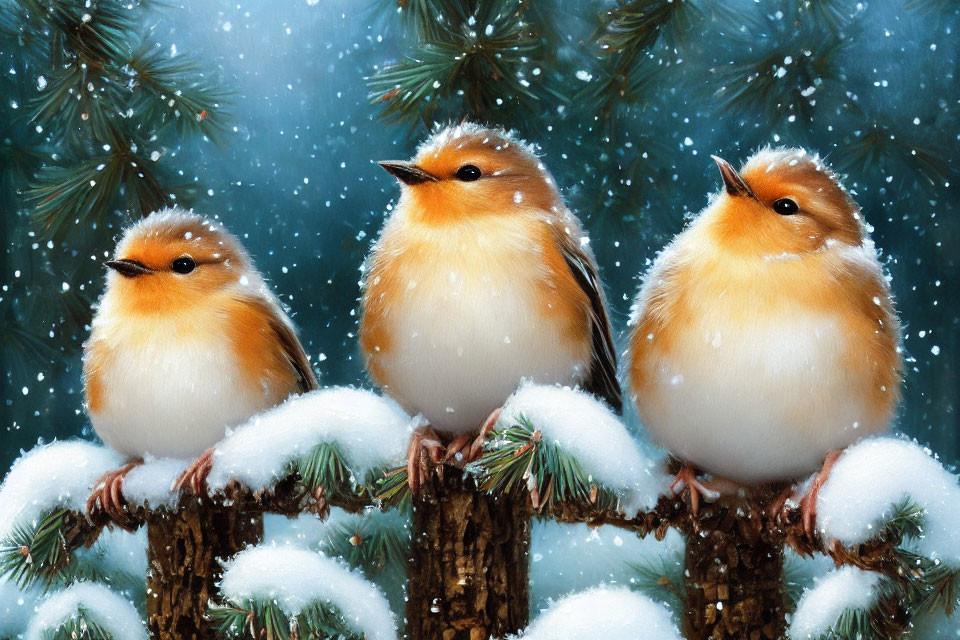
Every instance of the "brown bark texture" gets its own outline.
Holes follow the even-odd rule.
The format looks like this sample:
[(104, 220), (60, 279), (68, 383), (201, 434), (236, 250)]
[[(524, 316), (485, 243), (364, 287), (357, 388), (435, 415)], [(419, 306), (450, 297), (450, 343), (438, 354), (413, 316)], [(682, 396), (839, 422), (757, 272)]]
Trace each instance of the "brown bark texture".
[(260, 540), (263, 532), (262, 515), (243, 511), (233, 506), (226, 506), (192, 496), (184, 496), (176, 510), (159, 509), (147, 515), (148, 551), (147, 599), (148, 627), (152, 640), (205, 640), (214, 636), (205, 618), (207, 603), (216, 593), (216, 584), (221, 574), (221, 560)]
[(525, 493), (520, 492), (494, 497), (477, 490), (473, 481), (462, 477), (462, 470), (448, 467), (443, 478), (437, 477), (424, 485), (414, 502), (412, 548), (407, 606), (407, 638), (414, 640), (486, 640), (490, 637), (500, 638), (519, 631), (527, 625), (529, 604), (528, 576), (531, 517)]
[(705, 508), (696, 523), (696, 528), (686, 534), (685, 571), (686, 608), (684, 614), (684, 636), (689, 640), (770, 640), (784, 637), (786, 622), (783, 541), (773, 537), (758, 517), (750, 518), (739, 505), (718, 503)]

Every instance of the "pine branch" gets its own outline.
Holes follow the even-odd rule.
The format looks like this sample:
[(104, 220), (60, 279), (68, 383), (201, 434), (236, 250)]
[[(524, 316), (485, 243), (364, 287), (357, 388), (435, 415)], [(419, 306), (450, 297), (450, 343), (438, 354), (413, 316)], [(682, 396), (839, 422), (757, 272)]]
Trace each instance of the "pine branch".
[(553, 442), (544, 441), (539, 432), (527, 418), (521, 416), (516, 425), (495, 433), (482, 458), (468, 469), (478, 474), (481, 489), (494, 493), (499, 493), (522, 489), (530, 491), (534, 510), (557, 502), (566, 503), (591, 504), (601, 511), (617, 511), (620, 502), (613, 492), (601, 486), (585, 473), (579, 461)]
[(679, 551), (668, 557), (659, 557), (654, 560), (643, 561), (629, 564), (635, 575), (630, 580), (631, 587), (659, 600), (667, 602), (674, 611), (682, 611), (686, 597), (683, 572), (684, 561), (683, 552)]
[(143, 110), (143, 115), (148, 121), (157, 123), (157, 130), (171, 123), (181, 138), (200, 133), (221, 144), (228, 120), (228, 116), (221, 106), (228, 98), (228, 94), (215, 83), (205, 77), (199, 65), (185, 56), (171, 57), (157, 47), (144, 44), (132, 57), (127, 66), (130, 71), (132, 88), (137, 98), (134, 111)]
[(43, 635), (43, 640), (125, 640), (125, 638), (114, 636), (106, 626), (95, 615), (82, 605), (77, 607), (76, 613), (58, 627), (46, 631)]
[(324, 602), (314, 602), (307, 606), (297, 616), (288, 616), (276, 602), (247, 599), (241, 602), (212, 605), (208, 611), (210, 619), (220, 634), (229, 638), (239, 638), (250, 637), (256, 639), (263, 637), (275, 640), (297, 640), (304, 637), (325, 638), (351, 640), (363, 640), (353, 630), (338, 609)]
[(845, 137), (837, 152), (837, 166), (843, 171), (855, 171), (860, 174), (884, 174), (890, 176), (914, 175), (918, 184), (927, 189), (938, 189), (952, 178), (955, 171), (949, 164), (947, 152), (935, 143), (923, 144), (895, 130), (890, 126), (876, 118), (871, 118), (858, 107), (852, 106), (852, 111), (858, 122), (867, 122), (865, 128), (861, 125)]
[(458, 117), (466, 113), (479, 120), (494, 120), (499, 107), (506, 103), (518, 103), (530, 107), (540, 99), (531, 84), (533, 64), (531, 60), (540, 50), (540, 41), (525, 20), (518, 0), (493, 0), (479, 5), (475, 13), (465, 20), (454, 23), (440, 22), (439, 36), (422, 41), (416, 52), (405, 59), (385, 67), (368, 79), (371, 102), (383, 104), (382, 117), (408, 123)]
[(705, 13), (690, 0), (619, 0), (616, 7), (608, 10), (603, 17), (603, 25), (596, 38), (601, 50), (606, 53), (618, 53), (627, 58), (634, 58), (653, 47), (662, 36), (666, 36), (671, 42), (675, 42), (695, 24), (703, 19)]
[(608, 130), (613, 126), (618, 116), (628, 111), (631, 107), (645, 105), (650, 99), (650, 90), (660, 76), (660, 70), (645, 56), (625, 61), (624, 54), (620, 54), (604, 62), (595, 73), (596, 77), (587, 82), (575, 95), (573, 103), (586, 113), (594, 114), (605, 123)]
[(836, 622), (826, 634), (821, 636), (816, 640), (862, 640), (868, 638), (872, 640), (898, 640), (903, 638), (908, 625), (907, 615), (902, 606), (896, 586), (887, 579), (882, 579), (876, 588), (879, 592), (873, 606), (869, 609), (849, 609), (842, 612)]
[(410, 532), (404, 519), (374, 512), (352, 518), (329, 526), (326, 533), (326, 541), (323, 546), (326, 553), (343, 558), (352, 569), (361, 568), (366, 576), (375, 576), (387, 572), (392, 572), (398, 575), (402, 574), (407, 562), (410, 543)]
[[(815, 93), (830, 87), (839, 80), (838, 61), (848, 41), (834, 33), (823, 33), (820, 29), (804, 26), (795, 32), (773, 31), (772, 35), (758, 46), (745, 41), (736, 49), (749, 51), (760, 50), (765, 51), (761, 55), (744, 59), (731, 66), (713, 69), (719, 87), (714, 94), (721, 110), (744, 115), (754, 115), (759, 111), (771, 123), (796, 120), (807, 122), (812, 120), (815, 106), (820, 97)], [(758, 28), (751, 33), (762, 33), (763, 29)]]
[(809, 18), (822, 28), (838, 33), (849, 24), (854, 17), (861, 9), (853, 0), (796, 0), (798, 17), (801, 21)]
[(110, 210), (117, 198), (120, 187), (125, 181), (127, 171), (126, 158), (119, 151), (108, 155), (96, 156), (69, 167), (65, 166), (50, 165), (41, 169), (25, 194), (25, 200), (34, 213), (35, 219), (48, 235), (61, 235), (71, 223), (86, 224), (99, 222), (105, 212)]
[(77, 549), (92, 545), (103, 527), (91, 525), (83, 516), (59, 508), (33, 524), (23, 523), (15, 527), (10, 538), (0, 542), (0, 574), (14, 581), (23, 589), (38, 582), (47, 589), (53, 584), (64, 584), (72, 569), (68, 565), (72, 561), (71, 556)]

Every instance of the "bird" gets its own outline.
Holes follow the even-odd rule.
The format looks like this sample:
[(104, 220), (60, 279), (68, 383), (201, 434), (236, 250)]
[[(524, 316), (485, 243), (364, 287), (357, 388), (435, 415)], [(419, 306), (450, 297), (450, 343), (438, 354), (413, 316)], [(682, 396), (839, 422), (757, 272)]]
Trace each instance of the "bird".
[(125, 230), (107, 267), (106, 287), (92, 321), (90, 337), (84, 342), (83, 369), (85, 407), (93, 428), (105, 444), (131, 461), (101, 478), (87, 503), (89, 512), (101, 510), (120, 526), (132, 527), (122, 494), (123, 477), (146, 456), (191, 459), (205, 451), (177, 481), (177, 490), (189, 485), (198, 493), (210, 468), (211, 448), (232, 427), (296, 394), (315, 389), (318, 384), (295, 328), (276, 296), (272, 293), (239, 240), (217, 221), (176, 207), (155, 212)]
[[(740, 171), (714, 155), (724, 187), (677, 237), (658, 255), (644, 278), (631, 312), (626, 365), (630, 397), (651, 437), (683, 462), (673, 489), (690, 488), (692, 511), (697, 512), (699, 499), (735, 486), (791, 481), (815, 474), (811, 487), (800, 500), (804, 526), (809, 534), (815, 522), (817, 494), (842, 449), (863, 437), (888, 431), (895, 416), (901, 381), (900, 328), (888, 283), (860, 209), (838, 177), (819, 156), (803, 149), (764, 147), (751, 156)], [(694, 468), (714, 476), (716, 485), (698, 480)]]
[(378, 163), (398, 180), (401, 193), (363, 267), (359, 343), (370, 378), (411, 414), (422, 415), (427, 424), (412, 435), (407, 464), (409, 486), (415, 493), (429, 473), (426, 462), (475, 460), (502, 404), (523, 380), (581, 386), (619, 411), (622, 403), (614, 346), (605, 296), (589, 241), (577, 218), (565, 205), (553, 177), (533, 147), (509, 131), (468, 122), (440, 127), (420, 145), (413, 160)]

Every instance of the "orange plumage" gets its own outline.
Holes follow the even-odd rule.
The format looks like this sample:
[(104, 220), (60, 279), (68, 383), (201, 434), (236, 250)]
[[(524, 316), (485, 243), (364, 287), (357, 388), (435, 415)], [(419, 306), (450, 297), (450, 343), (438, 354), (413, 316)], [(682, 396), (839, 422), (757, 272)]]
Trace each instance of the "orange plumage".
[(765, 149), (750, 158), (740, 173), (718, 158), (726, 189), (661, 253), (644, 279), (631, 322), (628, 362), (631, 396), (652, 436), (675, 455), (714, 475), (746, 483), (798, 478), (815, 470), (829, 452), (890, 427), (898, 400), (901, 372), (898, 322), (883, 272), (856, 205), (832, 173), (817, 157), (795, 149)]
[(606, 308), (593, 257), (579, 223), (563, 203), (550, 174), (529, 146), (503, 131), (466, 124), (441, 130), (421, 146), (413, 162), (381, 162), (401, 182), (401, 196), (366, 264), (359, 340), (371, 377), (410, 412), (423, 414), (433, 427), (446, 433), (464, 435), (476, 431), (488, 413), (499, 407), (524, 377), (545, 383), (580, 384), (619, 408), (620, 398)]
[[(315, 388), (316, 381), (292, 325), (239, 242), (219, 223), (179, 209), (158, 212), (127, 230), (117, 248), (115, 259), (106, 263), (111, 269), (84, 351), (85, 403), (94, 429), (108, 446), (133, 459), (146, 455), (181, 458), (194, 457), (221, 439), (226, 429), (244, 422), (251, 416), (283, 401), (288, 395)], [(110, 475), (92, 499), (123, 521), (108, 484), (122, 482), (121, 473)]]

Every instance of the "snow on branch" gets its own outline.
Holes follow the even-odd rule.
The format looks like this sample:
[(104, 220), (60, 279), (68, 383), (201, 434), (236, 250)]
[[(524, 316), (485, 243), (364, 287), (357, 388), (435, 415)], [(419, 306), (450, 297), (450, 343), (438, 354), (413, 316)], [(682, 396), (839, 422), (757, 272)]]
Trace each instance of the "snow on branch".
[(37, 607), (36, 613), (27, 626), (25, 640), (71, 640), (77, 638), (92, 640), (147, 640), (148, 635), (143, 621), (133, 604), (120, 595), (101, 584), (81, 582), (54, 594)]
[(852, 567), (842, 567), (817, 580), (815, 586), (805, 591), (793, 615), (788, 634), (790, 640), (815, 640), (826, 637), (837, 638), (867, 638), (878, 637), (878, 633), (885, 623), (885, 616), (877, 615), (879, 602), (885, 598), (884, 578), (881, 574)]
[[(803, 598), (791, 631), (792, 638), (857, 638), (867, 629), (869, 637), (895, 637), (906, 628), (909, 616), (937, 613), (951, 615), (956, 604), (954, 595), (960, 590), (960, 515), (956, 509), (960, 496), (957, 477), (946, 470), (925, 448), (901, 438), (868, 438), (844, 451), (821, 490), (817, 501), (819, 541), (789, 534), (786, 541), (801, 553), (820, 551), (829, 554), (837, 564), (851, 565), (848, 569), (830, 574)], [(867, 581), (873, 589), (869, 600), (852, 598), (852, 584), (862, 590)]]
[(836, 540), (848, 547), (865, 543), (880, 533), (895, 511), (895, 506), (908, 499), (923, 510), (923, 532), (917, 539), (916, 549), (918, 553), (956, 567), (960, 567), (960, 489), (957, 477), (946, 470), (927, 450), (912, 442), (895, 438), (869, 438), (851, 447), (841, 456), (820, 492), (817, 504), (819, 530), (825, 538)]
[(335, 387), (292, 397), (282, 404), (257, 416), (228, 436), (216, 447), (208, 483), (211, 493), (224, 491), (230, 483), (236, 482), (255, 493), (273, 490), (281, 480), (296, 472), (309, 488), (322, 486), (329, 492), (345, 486), (364, 492), (363, 485), (374, 471), (398, 463), (406, 447), (411, 419), (396, 403), (371, 391), (342, 387)]
[(625, 588), (608, 588), (599, 587), (563, 598), (542, 612), (518, 638), (522, 640), (554, 640), (561, 638), (568, 640), (635, 640), (641, 636), (645, 640), (682, 640), (668, 609), (648, 597)]
[(320, 637), (362, 637), (368, 640), (397, 640), (397, 626), (387, 600), (377, 587), (335, 560), (306, 549), (289, 546), (261, 546), (245, 549), (226, 563), (220, 587), (224, 603), (211, 606), (210, 616), (220, 631), (230, 637), (243, 637), (250, 633), (258, 639), (264, 631), (270, 637), (289, 640), (294, 629), (299, 630), (297, 637), (306, 637), (312, 633)]
[(14, 463), (0, 488), (0, 539), (8, 540), (17, 526), (23, 524), (37, 525), (42, 519), (55, 510), (83, 511), (85, 503), (96, 481), (105, 473), (121, 464), (121, 458), (112, 451), (88, 442), (80, 441), (64, 441), (36, 447), (25, 454)]
[(120, 464), (122, 459), (111, 451), (88, 442), (78, 441), (64, 441), (36, 447), (16, 461), (0, 487), (0, 573), (25, 586), (39, 580), (48, 585), (61, 575), (72, 551), (93, 544), (101, 528), (83, 517), (85, 502), (96, 482), (102, 474)]
[(626, 427), (607, 405), (584, 392), (566, 387), (524, 384), (506, 403), (482, 458), (469, 468), (480, 476), (483, 487), (489, 490), (505, 491), (517, 486), (524, 487), (530, 492), (534, 508), (593, 507), (598, 513), (617, 514), (627, 520), (636, 518), (639, 512), (654, 509), (668, 493), (669, 479), (661, 462), (645, 455)]

